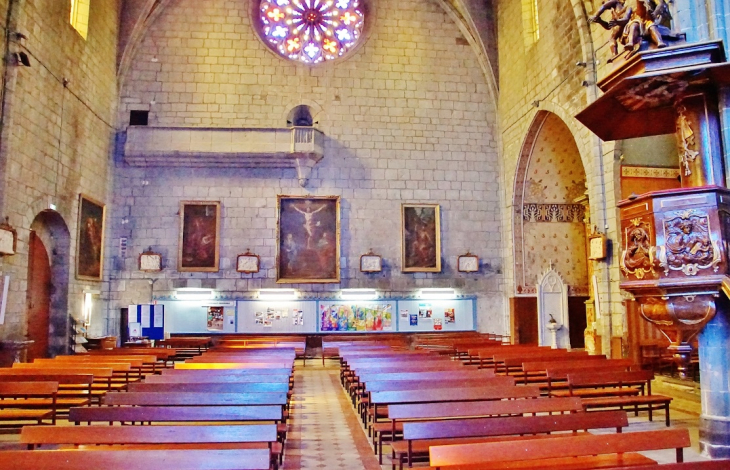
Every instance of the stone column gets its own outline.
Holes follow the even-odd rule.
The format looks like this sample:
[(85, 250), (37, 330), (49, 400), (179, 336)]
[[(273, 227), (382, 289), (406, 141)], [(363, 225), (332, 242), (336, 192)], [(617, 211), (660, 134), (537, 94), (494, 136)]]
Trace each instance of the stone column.
[(718, 301), (718, 312), (699, 335), (699, 349), (701, 373), (701, 398), (702, 414), (700, 418), (700, 449), (713, 458), (730, 458), (730, 346), (730, 324), (728, 313), (728, 301)]

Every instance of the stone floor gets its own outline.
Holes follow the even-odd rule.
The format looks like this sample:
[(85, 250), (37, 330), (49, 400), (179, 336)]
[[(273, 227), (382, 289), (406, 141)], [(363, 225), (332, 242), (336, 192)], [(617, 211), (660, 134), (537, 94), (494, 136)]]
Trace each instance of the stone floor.
[[(381, 468), (360, 422), (339, 381), (339, 372), (333, 360), (325, 366), (312, 360), (305, 366), (298, 362), (295, 372), (295, 384), (290, 425), (282, 470), (315, 469), (377, 470)], [(672, 426), (689, 428), (692, 440), (692, 448), (685, 450), (685, 461), (705, 460), (698, 451), (698, 414), (672, 409)], [(658, 429), (665, 429), (663, 416), (659, 413), (655, 422), (649, 422), (644, 413), (638, 417), (630, 417), (631, 426), (623, 432), (631, 432)], [(0, 449), (20, 449), (17, 434), (0, 434)], [(645, 454), (661, 463), (674, 462), (674, 451), (645, 452)], [(383, 470), (390, 469), (389, 449), (386, 445)]]

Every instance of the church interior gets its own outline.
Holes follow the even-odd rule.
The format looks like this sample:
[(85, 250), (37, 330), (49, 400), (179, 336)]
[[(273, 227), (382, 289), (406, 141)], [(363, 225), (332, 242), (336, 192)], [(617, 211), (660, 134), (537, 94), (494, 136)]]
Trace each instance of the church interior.
[(603, 468), (730, 469), (730, 135), (730, 5), (722, 0), (0, 0), (3, 56), (0, 91), (0, 463), (18, 468), (140, 468), (159, 461), (159, 470), (306, 468)]

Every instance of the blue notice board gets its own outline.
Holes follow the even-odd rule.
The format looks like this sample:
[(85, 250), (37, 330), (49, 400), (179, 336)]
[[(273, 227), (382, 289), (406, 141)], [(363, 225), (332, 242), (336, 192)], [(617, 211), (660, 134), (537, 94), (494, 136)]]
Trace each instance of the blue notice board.
[(128, 311), (128, 323), (141, 323), (141, 335), (150, 339), (159, 340), (164, 339), (164, 305), (148, 304), (130, 305)]

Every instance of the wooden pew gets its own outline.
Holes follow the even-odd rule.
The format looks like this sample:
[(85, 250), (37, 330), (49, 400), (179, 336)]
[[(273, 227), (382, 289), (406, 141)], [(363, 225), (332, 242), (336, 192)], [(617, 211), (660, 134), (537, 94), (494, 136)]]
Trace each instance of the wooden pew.
[(204, 392), (185, 392), (175, 391), (166, 393), (152, 392), (140, 392), (108, 393), (104, 399), (104, 404), (111, 406), (259, 406), (274, 405), (287, 406), (287, 392), (226, 392), (213, 394)]
[(0, 451), (0, 468), (11, 468), (15, 470), (68, 470), (91, 469), (118, 470), (179, 470), (265, 470), (270, 468), (270, 451), (266, 449), (164, 450), (44, 450)]
[[(574, 373), (568, 374), (568, 396), (581, 396), (583, 400), (583, 405), (586, 410), (600, 408), (633, 407), (637, 415), (639, 410), (648, 410), (649, 420), (653, 421), (653, 411), (659, 409), (664, 410), (666, 427), (670, 427), (670, 414), (669, 405), (673, 398), (662, 395), (655, 395), (651, 393), (651, 382), (654, 376), (652, 369), (650, 370), (616, 372), (594, 371), (584, 373)], [(629, 388), (639, 383), (646, 392), (640, 395), (632, 394), (621, 395), (616, 393), (601, 395), (603, 390), (612, 390)], [(590, 395), (576, 393), (586, 389), (595, 391)]]
[[(428, 403), (420, 404), (392, 405), (388, 407), (388, 417), (391, 429), (390, 435), (395, 436), (403, 431), (404, 421), (439, 420), (444, 420), (466, 418), (480, 418), (496, 416), (515, 416), (534, 415), (538, 413), (557, 414), (564, 413), (575, 413), (583, 410), (582, 403), (579, 398), (556, 398), (552, 399), (498, 400), (489, 401), (458, 403), (442, 403), (437, 406)], [(377, 442), (378, 451), (382, 456), (382, 439)], [(384, 428), (383, 423), (376, 423), (375, 427)], [(392, 445), (400, 446), (397, 440)]]
[(132, 371), (132, 366), (130, 362), (120, 363), (76, 363), (60, 361), (45, 363), (14, 363), (12, 368), (19, 370), (43, 370), (47, 372), (51, 370), (81, 370), (85, 368), (108, 369), (112, 370), (112, 376), (106, 380), (109, 384), (116, 383), (121, 383), (125, 385), (133, 381), (137, 380), (137, 377), (133, 380), (130, 374)]
[(58, 382), (1, 382), (0, 387), (0, 421), (10, 422), (21, 421), (35, 421), (39, 424), (43, 424), (43, 419), (50, 419), (53, 425), (56, 421), (56, 409)]
[[(383, 413), (378, 413), (378, 407), (391, 406), (397, 404), (422, 403), (438, 404), (445, 403), (470, 402), (509, 399), (530, 398), (536, 398), (540, 396), (539, 388), (528, 386), (517, 387), (513, 386), (497, 386), (493, 387), (481, 387), (458, 389), (444, 389), (422, 390), (417, 393), (410, 391), (391, 391), (375, 392), (371, 393), (372, 411), (367, 414), (366, 426), (374, 442), (377, 438), (379, 443), (376, 449), (376, 454), (381, 447), (384, 434), (388, 434), (393, 439), (392, 426), (387, 422), (377, 426), (379, 417), (388, 417), (387, 411)], [(378, 456), (382, 465), (382, 452)]]
[(259, 421), (280, 422), (284, 419), (281, 406), (270, 405), (272, 406), (156, 406), (134, 407), (115, 407), (111, 406), (76, 408), (72, 408), (69, 413), (69, 421), (78, 425), (82, 422), (132, 423), (155, 422), (236, 422)]
[[(90, 401), (95, 397), (97, 402), (107, 392), (103, 390), (93, 390), (92, 386), (94, 379), (93, 374), (56, 374), (35, 373), (31, 374), (19, 374), (15, 375), (7, 374), (0, 374), (0, 382), (16, 382), (20, 381), (35, 382), (57, 382), (59, 385), (57, 407), (61, 408), (64, 406), (83, 406), (83, 403), (73, 402), (62, 402), (66, 398), (81, 398)], [(69, 388), (63, 389), (61, 388), (66, 385), (86, 388)]]
[(85, 364), (124, 363), (130, 363), (131, 367), (137, 371), (140, 378), (147, 374), (156, 373), (158, 365), (156, 355), (95, 355), (81, 354), (79, 355), (59, 355), (52, 359), (42, 358), (35, 359), (33, 363), (44, 363), (48, 364), (60, 361), (81, 364)]
[(228, 380), (224, 380), (220, 382), (197, 382), (193, 383), (185, 382), (159, 383), (149, 383), (149, 382), (130, 384), (128, 388), (129, 392), (145, 392), (166, 393), (178, 391), (180, 392), (211, 393), (224, 393), (229, 389), (230, 393), (271, 392), (288, 392), (289, 388), (287, 383), (272, 383), (246, 382), (232, 382)]
[[(663, 464), (659, 465), (635, 466), (629, 467), (633, 470), (727, 470), (730, 466), (730, 460), (724, 459), (719, 460), (712, 460), (691, 462)], [(613, 467), (607, 470), (618, 470), (618, 467)], [(627, 468), (625, 467), (620, 467), (621, 468)]]
[(635, 452), (669, 449), (675, 449), (677, 462), (683, 462), (683, 448), (691, 446), (688, 429), (669, 430), (596, 435), (583, 435), (540, 439), (439, 446), (432, 446), (429, 451), (431, 467), (438, 469), (477, 468), (503, 469), (518, 465), (521, 470), (562, 470), (568, 465), (574, 466), (582, 462), (587, 469), (599, 464), (608, 468), (613, 462), (617, 468), (629, 464), (635, 465), (639, 463), (650, 464), (654, 461)]
[[(530, 438), (550, 433), (570, 431), (576, 433), (581, 430), (615, 428), (617, 433), (630, 424), (625, 411), (608, 411), (599, 413), (577, 413), (543, 416), (524, 416), (498, 417), (436, 421), (404, 422), (403, 427), (403, 441), (392, 442), (393, 470), (397, 459), (401, 470), (406, 460), (411, 468), (414, 459), (428, 457), (430, 446), (483, 442), (512, 439), (521, 439), (526, 435)], [(565, 434), (571, 436), (576, 434)]]
[(173, 367), (177, 370), (182, 370), (229, 369), (257, 369), (258, 372), (262, 374), (271, 373), (277, 374), (286, 369), (290, 375), (291, 373), (291, 367), (284, 364), (270, 363), (242, 363), (238, 362), (234, 363), (184, 363), (178, 363)]
[[(126, 387), (126, 384), (112, 383), (113, 373), (112, 368), (88, 367), (82, 365), (77, 367), (45, 368), (40, 369), (36, 368), (23, 369), (15, 368), (0, 368), (0, 376), (18, 377), (46, 375), (67, 375), (71, 374), (82, 375), (93, 375), (95, 382), (91, 385), (92, 390), (99, 390), (106, 391), (114, 389), (122, 389)], [(69, 389), (83, 389), (87, 388), (87, 384), (64, 384), (59, 386), (60, 389), (68, 388)]]
[(240, 425), (192, 426), (188, 425), (170, 426), (75, 426), (71, 427), (51, 426), (36, 426), (22, 428), (19, 443), (27, 445), (29, 450), (37, 449), (44, 445), (49, 445), (79, 448), (90, 446), (97, 450), (106, 450), (98, 446), (111, 446), (108, 450), (143, 449), (251, 449), (267, 448), (271, 451), (272, 465), (275, 469), (282, 460), (283, 445), (278, 442), (276, 425), (272, 424), (249, 425)]
[(146, 379), (144, 383), (197, 383), (234, 382), (289, 383), (290, 375), (286, 374), (263, 374), (247, 373), (237, 374), (233, 373), (205, 374), (172, 374), (157, 376), (151, 376)]

